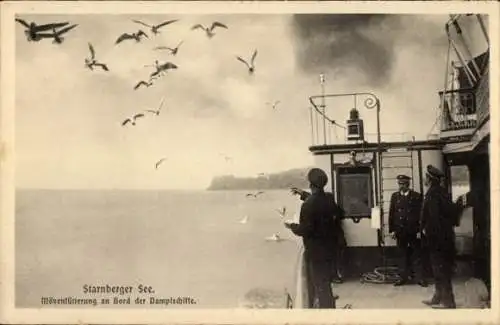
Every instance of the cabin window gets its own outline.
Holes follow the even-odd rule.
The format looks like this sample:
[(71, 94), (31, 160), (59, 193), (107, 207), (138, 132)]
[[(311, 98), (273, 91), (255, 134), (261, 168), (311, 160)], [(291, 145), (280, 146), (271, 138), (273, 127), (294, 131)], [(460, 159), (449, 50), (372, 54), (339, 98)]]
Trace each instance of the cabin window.
[(452, 197), (454, 201), (460, 196), (469, 192), (470, 188), (469, 179), (469, 172), (467, 166), (450, 166), (450, 178)]
[(338, 181), (337, 183), (339, 203), (344, 210), (347, 218), (351, 217), (360, 218), (370, 218), (372, 206), (372, 190), (371, 167), (339, 167), (337, 170)]

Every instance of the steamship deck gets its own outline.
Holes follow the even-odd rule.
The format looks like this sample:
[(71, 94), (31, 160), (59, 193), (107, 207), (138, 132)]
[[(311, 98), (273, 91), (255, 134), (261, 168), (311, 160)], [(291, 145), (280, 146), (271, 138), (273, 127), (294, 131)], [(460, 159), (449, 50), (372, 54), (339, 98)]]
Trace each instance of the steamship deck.
[[(347, 304), (351, 305), (351, 309), (412, 309), (431, 308), (422, 304), (422, 300), (428, 299), (432, 296), (434, 288), (432, 284), (425, 288), (415, 285), (410, 285), (395, 287), (389, 284), (382, 284), (360, 283), (361, 281), (351, 280), (340, 284), (334, 284), (333, 289), (333, 293), (339, 296), (336, 304), (338, 308), (344, 308)], [(453, 285), (457, 308), (480, 308), (478, 298), (480, 293), (476, 288), (466, 285), (468, 278), (462, 277), (453, 280)]]

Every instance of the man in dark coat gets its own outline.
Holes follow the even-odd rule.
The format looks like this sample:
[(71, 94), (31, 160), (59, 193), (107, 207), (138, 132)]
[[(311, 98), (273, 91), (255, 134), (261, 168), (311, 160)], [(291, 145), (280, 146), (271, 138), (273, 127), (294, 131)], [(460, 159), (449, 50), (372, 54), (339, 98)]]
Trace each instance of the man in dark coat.
[[(344, 210), (340, 207), (338, 207), (338, 212), (335, 216), (335, 236), (337, 239), (337, 244), (335, 248), (336, 252), (332, 267), (332, 281), (336, 283), (343, 283), (343, 258), (345, 249), (347, 246), (347, 244), (344, 231), (342, 227), (342, 219), (344, 218), (345, 214)], [(292, 194), (299, 195), (301, 201), (305, 201), (311, 194), (308, 192), (292, 186), (291, 190)]]
[(337, 241), (335, 230), (335, 216), (339, 213), (340, 209), (335, 203), (334, 198), (332, 193), (327, 193), (323, 190), (328, 181), (326, 173), (322, 170), (317, 168), (312, 168), (308, 173), (307, 177), (310, 184), (311, 194), (302, 204), (300, 214), (299, 223), (293, 223), (285, 222), (285, 226), (290, 229), (294, 234), (303, 238), (305, 260), (307, 264), (310, 277), (314, 290), (314, 295), (318, 298), (319, 304), (319, 308), (334, 308), (335, 304), (330, 284), (331, 280), (331, 268), (333, 260), (335, 257), (335, 249)]
[[(397, 241), (398, 246), (404, 256), (404, 267), (400, 275), (401, 279), (394, 284), (397, 286), (407, 284), (414, 275), (413, 263), (417, 254), (421, 255), (421, 245), (420, 240), (417, 235), (420, 230), (419, 222), (422, 203), (422, 195), (419, 193), (409, 188), (410, 182), (410, 177), (403, 175), (398, 175), (397, 179), (399, 187), (399, 191), (393, 193), (391, 197), (388, 220), (389, 226), (389, 232)], [(422, 286), (428, 286), (423, 276), (423, 270), (420, 274), (421, 278), (418, 283)]]
[(446, 190), (439, 184), (444, 175), (440, 170), (431, 165), (427, 165), (426, 182), (428, 189), (425, 196), (421, 213), (421, 230), (425, 236), (430, 254), (435, 283), (435, 291), (433, 297), (429, 300), (423, 301), (424, 304), (432, 306), (434, 308), (456, 308), (451, 279), (452, 277), (455, 254), (455, 237), (454, 228), (456, 221), (453, 214), (453, 205)]

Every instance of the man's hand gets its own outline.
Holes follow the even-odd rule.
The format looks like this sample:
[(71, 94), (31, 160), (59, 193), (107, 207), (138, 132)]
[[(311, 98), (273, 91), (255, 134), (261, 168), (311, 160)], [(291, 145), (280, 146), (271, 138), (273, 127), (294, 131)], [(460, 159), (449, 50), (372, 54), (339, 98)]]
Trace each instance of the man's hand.
[(392, 239), (396, 239), (396, 234), (394, 232), (390, 232), (389, 234)]
[(289, 229), (291, 229), (291, 225), (296, 223), (292, 222), (294, 221), (289, 220), (285, 220), (284, 222), (284, 226)]
[(294, 195), (302, 195), (303, 193), (303, 191), (296, 187), (291, 187), (290, 190), (293, 196)]

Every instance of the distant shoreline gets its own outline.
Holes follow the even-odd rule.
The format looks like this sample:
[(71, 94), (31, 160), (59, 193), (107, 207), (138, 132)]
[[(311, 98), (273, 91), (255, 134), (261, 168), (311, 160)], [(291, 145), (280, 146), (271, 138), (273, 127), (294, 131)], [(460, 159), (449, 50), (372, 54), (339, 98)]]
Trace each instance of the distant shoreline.
[(271, 174), (263, 174), (256, 177), (236, 177), (233, 175), (226, 175), (214, 177), (211, 183), (207, 189), (208, 191), (227, 190), (246, 190), (250, 191), (255, 190), (280, 190), (289, 189), (290, 187), (307, 188), (308, 184), (306, 179), (307, 171), (311, 168), (299, 168)]
[[(283, 190), (291, 187), (308, 188), (308, 184), (306, 178), (307, 172), (311, 167), (306, 168), (294, 169), (272, 174), (265, 175), (261, 175), (257, 177), (236, 177), (233, 175), (229, 175), (217, 176), (213, 178), (211, 183), (206, 190), (210, 191), (235, 190), (245, 190), (249, 191), (279, 189)], [(452, 186), (467, 186), (469, 183), (468, 174), (464, 168), (454, 168), (451, 172), (453, 182)]]

